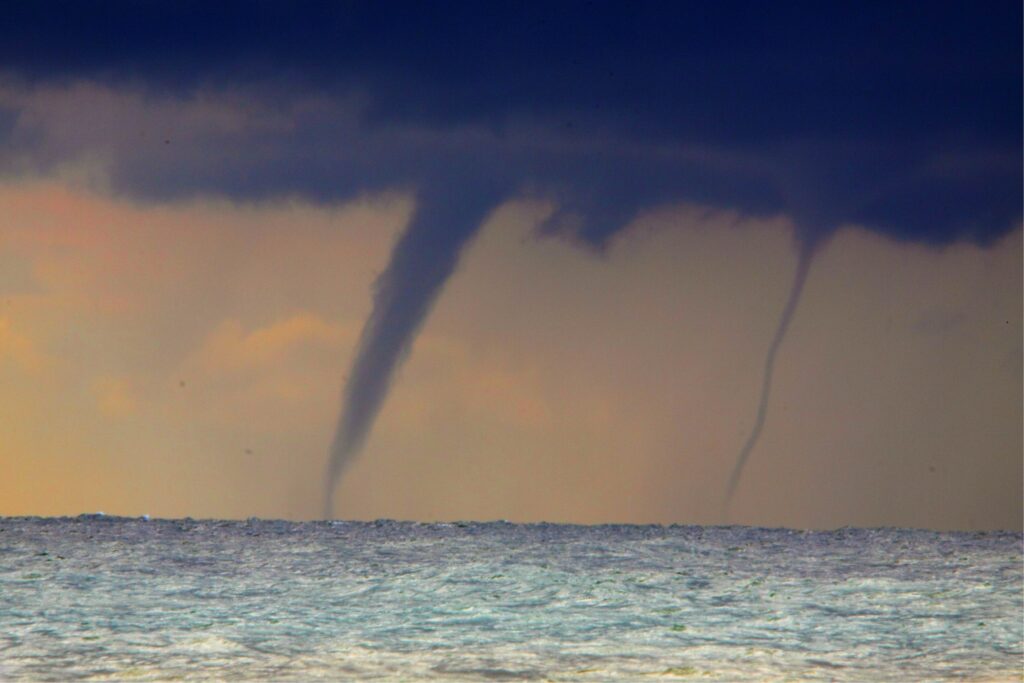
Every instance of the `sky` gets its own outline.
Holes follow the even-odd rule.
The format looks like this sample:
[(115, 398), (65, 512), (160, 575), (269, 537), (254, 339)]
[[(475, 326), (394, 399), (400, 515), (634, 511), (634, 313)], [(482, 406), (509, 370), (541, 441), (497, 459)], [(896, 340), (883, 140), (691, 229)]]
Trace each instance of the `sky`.
[(603, 3), (212, 3), (44, 2), (19, 5), (0, 29), (0, 467), (0, 515), (114, 514), (155, 516), (540, 521), (1015, 529), (1022, 528), (1022, 80), (1020, 3)]

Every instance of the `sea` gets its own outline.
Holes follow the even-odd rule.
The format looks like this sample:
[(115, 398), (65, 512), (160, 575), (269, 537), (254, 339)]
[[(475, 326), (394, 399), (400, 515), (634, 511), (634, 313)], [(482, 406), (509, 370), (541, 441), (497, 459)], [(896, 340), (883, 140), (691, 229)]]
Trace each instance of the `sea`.
[(769, 681), (1020, 681), (1024, 676), (1024, 557), (1020, 532), (945, 533), (894, 528), (811, 531), (741, 527), (465, 523), (237, 521), (127, 518), (97, 514), (70, 518), (0, 518), (0, 681), (140, 680), (565, 681), (746, 680)]

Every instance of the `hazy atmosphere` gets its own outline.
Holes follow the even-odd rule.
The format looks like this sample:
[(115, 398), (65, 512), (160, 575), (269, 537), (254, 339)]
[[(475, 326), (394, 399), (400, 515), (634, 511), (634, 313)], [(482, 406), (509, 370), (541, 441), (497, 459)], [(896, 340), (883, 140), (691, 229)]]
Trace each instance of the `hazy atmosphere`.
[(691, 7), (662, 4), (532, 7), (463, 8), (445, 20), (413, 5), (400, 20), (371, 6), (315, 5), (284, 15), (272, 5), (140, 5), (116, 2), (60, 21), (26, 3), (0, 31), (0, 470), (0, 515), (147, 514), (155, 516), (680, 523), (806, 527), (891, 526), (948, 529), (1022, 528), (1021, 10), (1019, 3), (855, 4)]

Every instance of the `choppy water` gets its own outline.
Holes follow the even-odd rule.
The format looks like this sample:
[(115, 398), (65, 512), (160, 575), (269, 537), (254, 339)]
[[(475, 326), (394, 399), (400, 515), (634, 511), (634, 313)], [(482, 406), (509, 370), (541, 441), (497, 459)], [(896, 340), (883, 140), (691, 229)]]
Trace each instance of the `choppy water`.
[(1022, 537), (1019, 533), (937, 533), (897, 529), (808, 532), (746, 528), (473, 524), (243, 522), (133, 519), (86, 516), (70, 519), (0, 518), (0, 680), (133, 679), (417, 679), (597, 681), (642, 679), (1021, 680), (1024, 633)]

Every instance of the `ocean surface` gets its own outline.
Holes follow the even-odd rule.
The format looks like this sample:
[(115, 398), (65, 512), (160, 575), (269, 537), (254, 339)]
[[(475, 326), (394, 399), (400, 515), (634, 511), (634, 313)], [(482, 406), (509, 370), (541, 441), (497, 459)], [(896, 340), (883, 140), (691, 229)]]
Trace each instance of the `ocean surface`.
[(1024, 658), (1024, 606), (1021, 533), (946, 533), (893, 529), (817, 532), (739, 527), (523, 525), (497, 522), (448, 524), (260, 521), (150, 520), (87, 515), (75, 518), (0, 518), (0, 680), (165, 680), (189, 678), (225, 680), (549, 680), (553, 681), (672, 680), (834, 680), (838, 681), (1021, 680)]

